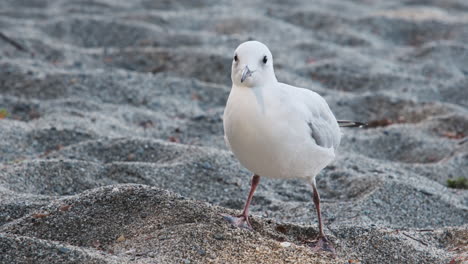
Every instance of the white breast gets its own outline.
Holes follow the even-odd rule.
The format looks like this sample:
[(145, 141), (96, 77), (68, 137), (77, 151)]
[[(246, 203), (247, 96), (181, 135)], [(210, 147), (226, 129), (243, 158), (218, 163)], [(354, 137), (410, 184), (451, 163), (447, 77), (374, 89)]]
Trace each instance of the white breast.
[(233, 87), (227, 103), (224, 115), (224, 124), (225, 136), (231, 149), (242, 165), (254, 173), (264, 177), (279, 178), (312, 178), (334, 158), (334, 150), (317, 146), (310, 136), (309, 128), (301, 115), (296, 113), (291, 108), (286, 107), (288, 98), (271, 89), (265, 94), (262, 89), (241, 87)]

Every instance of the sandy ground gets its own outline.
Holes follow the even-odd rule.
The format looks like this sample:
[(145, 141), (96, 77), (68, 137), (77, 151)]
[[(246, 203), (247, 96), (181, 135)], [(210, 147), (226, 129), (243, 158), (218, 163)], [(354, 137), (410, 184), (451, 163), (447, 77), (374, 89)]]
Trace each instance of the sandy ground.
[[(0, 117), (0, 141), (0, 263), (452, 263), (468, 262), (468, 190), (447, 188), (447, 180), (468, 176), (468, 3), (463, 0), (431, 1), (343, 1), (333, 0), (257, 1), (53, 0), (2, 0), (0, 4), (0, 31), (25, 48), (23, 52), (0, 38)], [(327, 233), (337, 248), (337, 258), (311, 252), (309, 245), (317, 233), (317, 224), (309, 186), (298, 180), (262, 180), (252, 204), (254, 232), (232, 228), (221, 218), (220, 213), (236, 213), (242, 208), (249, 186), (250, 175), (227, 149), (223, 142), (222, 113), (230, 88), (230, 68), (233, 52), (237, 45), (249, 39), (260, 40), (269, 46), (275, 58), (278, 80), (316, 91), (325, 97), (338, 118), (367, 121), (373, 125), (367, 129), (343, 129), (344, 135), (337, 159), (318, 176)]]

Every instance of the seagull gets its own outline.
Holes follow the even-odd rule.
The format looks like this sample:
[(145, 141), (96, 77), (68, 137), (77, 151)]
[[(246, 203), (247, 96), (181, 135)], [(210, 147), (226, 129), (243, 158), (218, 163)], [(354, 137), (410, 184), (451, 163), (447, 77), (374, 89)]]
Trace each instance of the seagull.
[(250, 191), (242, 213), (236, 216), (222, 215), (232, 226), (253, 230), (249, 221), (249, 207), (253, 196), (261, 177), (284, 179), (298, 178), (307, 180), (311, 185), (313, 193), (312, 199), (316, 207), (319, 229), (319, 233), (314, 245), (314, 250), (336, 252), (324, 233), (320, 208), (320, 199), (315, 180), (316, 175), (335, 158), (335, 153), (340, 143), (341, 135), (340, 126), (347, 127), (361, 127), (364, 123), (348, 121), (337, 121), (324, 98), (310, 90), (293, 86), (279, 82), (275, 75), (273, 65), (273, 57), (267, 46), (257, 41), (248, 41), (238, 45), (233, 57), (231, 74), (232, 86), (225, 108), (223, 120), (225, 142), (243, 166), (253, 173)]

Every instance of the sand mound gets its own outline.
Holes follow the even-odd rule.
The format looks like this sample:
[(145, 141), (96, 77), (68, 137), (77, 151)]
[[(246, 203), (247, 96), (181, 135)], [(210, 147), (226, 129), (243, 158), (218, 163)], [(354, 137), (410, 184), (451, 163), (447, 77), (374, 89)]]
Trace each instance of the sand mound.
[[(317, 233), (313, 228), (287, 224), (275, 223), (270, 220), (255, 219), (253, 224), (257, 232), (235, 229), (228, 226), (220, 216), (221, 213), (233, 213), (226, 209), (187, 199), (164, 190), (140, 185), (114, 185), (96, 189), (66, 198), (58, 199), (34, 213), (25, 216), (2, 226), (0, 230), (5, 248), (19, 248), (2, 258), (9, 261), (38, 260), (42, 261), (50, 260), (54, 263), (61, 261), (85, 261), (91, 263), (111, 263), (134, 262), (138, 263), (165, 262), (191, 262), (202, 263), (213, 262), (252, 263), (256, 262), (267, 263), (289, 262), (302, 263), (343, 263), (345, 259), (331, 258), (311, 252), (307, 241)], [(443, 236), (457, 234), (452, 230), (416, 233), (412, 231), (398, 232), (394, 230), (371, 227), (363, 228), (343, 225), (331, 228), (333, 239), (343, 252), (352, 252), (359, 248), (358, 253), (364, 252), (374, 260), (385, 260), (402, 258), (409, 261), (436, 261), (448, 254), (442, 250), (429, 251), (420, 245), (416, 239), (422, 239), (433, 246), (440, 245)], [(379, 252), (379, 248), (386, 251), (383, 255)], [(59, 257), (52, 260), (50, 255)], [(41, 259), (40, 253), (45, 254)]]

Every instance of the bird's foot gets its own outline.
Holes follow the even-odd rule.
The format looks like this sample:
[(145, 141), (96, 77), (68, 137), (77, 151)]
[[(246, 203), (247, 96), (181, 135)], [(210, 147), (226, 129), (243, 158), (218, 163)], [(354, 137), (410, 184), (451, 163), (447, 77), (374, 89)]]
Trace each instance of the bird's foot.
[(312, 250), (315, 252), (321, 252), (330, 253), (334, 256), (336, 256), (336, 252), (334, 247), (332, 243), (324, 236), (319, 236), (316, 240), (311, 243)]
[(242, 228), (252, 231), (253, 231), (253, 229), (249, 221), (248, 216), (245, 215), (233, 216), (226, 214), (222, 214), (223, 218), (227, 221), (233, 226), (235, 227)]

